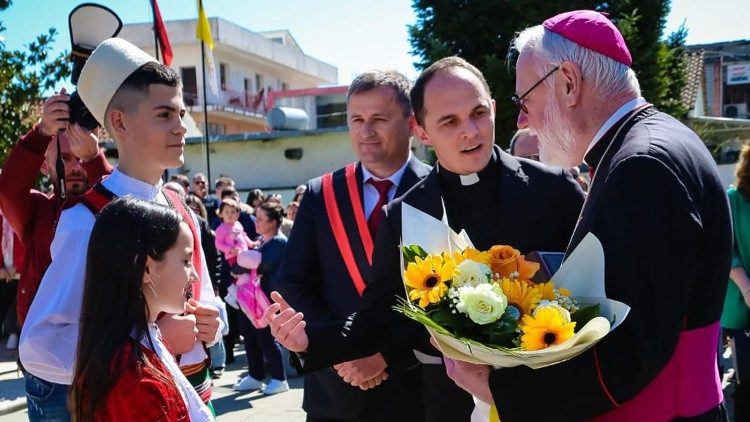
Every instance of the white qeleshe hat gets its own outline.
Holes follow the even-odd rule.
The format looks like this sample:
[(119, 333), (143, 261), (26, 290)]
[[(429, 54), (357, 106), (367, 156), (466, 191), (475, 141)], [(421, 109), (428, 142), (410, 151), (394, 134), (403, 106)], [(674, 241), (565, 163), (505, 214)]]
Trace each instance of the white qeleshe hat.
[(83, 102), (92, 114), (103, 127), (104, 125), (106, 111), (113, 97), (122, 84), (132, 73), (145, 64), (158, 61), (151, 56), (129, 42), (120, 38), (111, 38), (102, 42), (93, 52), (82, 69), (78, 82), (77, 88)]

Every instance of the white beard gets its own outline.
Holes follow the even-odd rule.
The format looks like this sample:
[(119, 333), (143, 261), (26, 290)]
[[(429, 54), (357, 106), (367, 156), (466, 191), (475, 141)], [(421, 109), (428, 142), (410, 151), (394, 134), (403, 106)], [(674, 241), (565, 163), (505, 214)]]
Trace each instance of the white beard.
[(562, 167), (569, 167), (578, 165), (580, 160), (575, 155), (574, 149), (575, 141), (575, 130), (570, 120), (564, 118), (562, 112), (560, 105), (555, 96), (551, 95), (545, 108), (544, 121), (546, 123), (542, 127), (532, 131), (536, 133), (539, 141), (540, 157), (541, 162), (548, 165)]

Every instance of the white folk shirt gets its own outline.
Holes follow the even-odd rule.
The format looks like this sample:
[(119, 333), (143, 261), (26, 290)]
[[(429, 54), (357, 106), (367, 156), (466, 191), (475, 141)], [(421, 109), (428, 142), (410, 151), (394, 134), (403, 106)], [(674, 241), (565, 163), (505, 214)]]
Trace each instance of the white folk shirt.
[[(369, 219), (374, 207), (378, 202), (380, 197), (376, 188), (371, 184), (366, 182), (371, 178), (377, 181), (384, 180), (375, 176), (362, 165), (363, 179), (363, 205), (366, 219)], [(398, 186), (412, 156), (410, 151), (406, 161), (400, 169), (386, 179), (391, 181), (393, 184), (388, 192), (388, 197), (389, 201), (393, 200)]]
[(153, 345), (154, 351), (168, 370), (174, 379), (179, 391), (188, 411), (189, 417), (191, 422), (210, 421), (214, 421), (212, 414), (185, 376), (180, 370), (173, 356), (162, 342), (160, 331), (156, 324), (149, 324), (149, 332), (152, 342), (147, 338), (142, 339), (141, 344), (149, 348)]
[[(31, 306), (22, 330), (19, 346), (19, 355), (24, 368), (37, 377), (54, 383), (70, 385), (73, 379), (83, 293), (87, 248), (95, 217), (85, 205), (79, 203), (61, 213), (51, 248), (52, 261), (45, 274)], [(167, 205), (167, 201), (161, 190), (161, 182), (154, 186), (126, 175), (117, 169), (101, 183), (110, 191), (119, 197), (130, 196)], [(204, 254), (200, 250), (202, 266), (200, 299), (202, 303), (214, 305), (215, 297), (209, 276)], [(193, 351), (182, 355), (181, 365), (199, 364), (207, 357), (200, 342), (196, 341)], [(221, 326), (212, 344), (216, 343), (221, 337)], [(197, 227), (197, 219), (192, 215)]]

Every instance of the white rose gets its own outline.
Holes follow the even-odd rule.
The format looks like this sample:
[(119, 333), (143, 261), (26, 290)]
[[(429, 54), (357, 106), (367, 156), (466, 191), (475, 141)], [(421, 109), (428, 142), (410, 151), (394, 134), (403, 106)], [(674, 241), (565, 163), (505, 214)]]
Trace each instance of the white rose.
[(457, 266), (458, 273), (453, 279), (452, 286), (459, 287), (467, 285), (470, 286), (477, 286), (481, 284), (488, 283), (491, 272), (490, 266), (471, 260), (465, 260)]
[(504, 313), (508, 303), (507, 298), (503, 293), (500, 287), (494, 284), (487, 283), (476, 286), (471, 286), (467, 285), (459, 288), (458, 292), (459, 300), (456, 306), (457, 310), (469, 316), (472, 321), (481, 325), (488, 324), (497, 321)]
[(559, 305), (557, 301), (541, 300), (535, 309), (532, 313), (532, 317), (536, 317), (538, 309), (547, 308), (551, 308), (557, 310), (560, 314), (563, 320), (563, 323), (566, 324), (571, 322), (570, 312), (566, 309)]

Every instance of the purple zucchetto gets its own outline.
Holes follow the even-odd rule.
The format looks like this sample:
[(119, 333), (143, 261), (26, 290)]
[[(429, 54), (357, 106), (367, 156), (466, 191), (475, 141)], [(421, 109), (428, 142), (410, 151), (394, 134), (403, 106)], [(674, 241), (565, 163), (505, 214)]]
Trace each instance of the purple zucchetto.
[(628, 66), (632, 66), (632, 57), (622, 35), (614, 24), (602, 13), (590, 10), (577, 10), (557, 15), (544, 21), (543, 26), (548, 29), (581, 46), (587, 48)]

